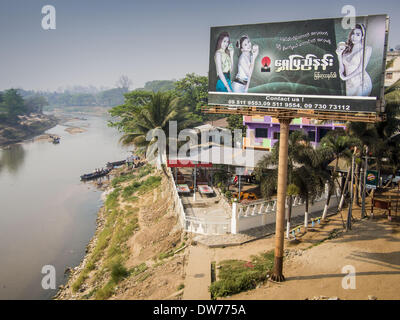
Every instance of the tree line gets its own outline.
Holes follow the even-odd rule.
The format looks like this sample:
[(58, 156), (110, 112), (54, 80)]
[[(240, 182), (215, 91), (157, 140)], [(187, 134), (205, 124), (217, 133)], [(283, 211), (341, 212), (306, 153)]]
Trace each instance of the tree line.
[(23, 115), (34, 113), (42, 113), (43, 109), (48, 103), (45, 97), (36, 95), (28, 97), (24, 99), (17, 89), (10, 89), (0, 93), (0, 123), (14, 123), (18, 121), (18, 116)]

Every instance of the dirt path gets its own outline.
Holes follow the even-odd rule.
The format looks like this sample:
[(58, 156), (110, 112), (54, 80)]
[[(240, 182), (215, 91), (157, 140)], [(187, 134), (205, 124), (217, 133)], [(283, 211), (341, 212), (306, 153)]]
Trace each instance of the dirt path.
[(211, 297), (208, 288), (207, 284), (211, 284), (211, 269), (210, 269), (213, 256), (212, 251), (203, 246), (191, 246), (190, 249), (188, 263), (186, 270), (185, 285), (183, 296), (182, 300), (209, 300)]
[[(295, 255), (288, 258), (284, 266), (285, 282), (278, 284), (267, 282), (262, 287), (255, 290), (233, 296), (234, 299), (311, 299), (315, 296), (339, 297), (341, 299), (368, 299), (369, 295), (375, 296), (379, 299), (400, 299), (400, 244), (399, 223), (373, 220), (365, 220), (354, 225), (353, 230), (342, 234), (335, 239), (328, 240), (307, 250), (298, 250)], [(342, 284), (344, 277), (349, 271), (342, 270), (347, 266), (353, 266), (355, 273), (355, 288), (343, 288)]]

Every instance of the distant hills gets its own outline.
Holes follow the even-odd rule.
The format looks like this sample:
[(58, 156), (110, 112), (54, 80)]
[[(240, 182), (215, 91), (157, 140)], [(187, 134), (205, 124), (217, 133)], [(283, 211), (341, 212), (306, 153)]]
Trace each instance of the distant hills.
[[(48, 110), (55, 107), (78, 106), (94, 106), (113, 107), (124, 103), (124, 94), (130, 91), (127, 87), (120, 87), (104, 90), (99, 90), (92, 86), (88, 87), (75, 86), (64, 90), (65, 91), (55, 91), (55, 92), (18, 89), (18, 91), (24, 99), (41, 96), (47, 99), (48, 105), (44, 108)], [(161, 91), (166, 91), (174, 89), (174, 82), (177, 80), (153, 80), (153, 81), (146, 82), (145, 87), (133, 89), (135, 90), (154, 91), (156, 92)]]

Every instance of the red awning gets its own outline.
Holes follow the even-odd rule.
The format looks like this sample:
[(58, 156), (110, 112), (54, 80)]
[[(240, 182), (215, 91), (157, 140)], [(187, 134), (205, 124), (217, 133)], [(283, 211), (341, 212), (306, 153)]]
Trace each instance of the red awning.
[(167, 160), (167, 166), (170, 167), (210, 167), (214, 166), (211, 164), (213, 163), (196, 163), (196, 166), (192, 161), (186, 160)]

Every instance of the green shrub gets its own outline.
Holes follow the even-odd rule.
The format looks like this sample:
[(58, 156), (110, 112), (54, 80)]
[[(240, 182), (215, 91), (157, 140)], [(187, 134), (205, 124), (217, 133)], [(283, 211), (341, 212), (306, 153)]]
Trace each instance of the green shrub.
[(161, 253), (160, 253), (158, 257), (160, 260), (165, 259), (174, 255), (174, 253), (172, 250), (167, 252)]
[(227, 260), (221, 262), (217, 281), (213, 282), (209, 288), (212, 298), (223, 297), (235, 294), (255, 288), (259, 282), (260, 284), (267, 279), (267, 275), (270, 270), (272, 270), (274, 257), (273, 251), (265, 253), (258, 256), (252, 256), (252, 258), (249, 262), (241, 260)]
[(130, 180), (135, 179), (136, 176), (132, 174), (126, 174), (128, 175), (124, 175), (114, 178), (111, 183), (112, 186), (115, 187), (119, 184), (123, 182), (129, 181)]
[(177, 287), (177, 291), (184, 289), (185, 285), (183, 283), (181, 284)]
[(143, 182), (138, 191), (141, 193), (143, 193), (155, 188), (159, 186), (161, 183), (162, 178), (159, 176), (152, 176), (148, 178)]
[(153, 172), (153, 168), (149, 165), (148, 164), (140, 168), (138, 173), (137, 176), (139, 178), (141, 178), (147, 175), (152, 173)]
[(111, 266), (111, 277), (114, 283), (118, 283), (123, 279), (129, 275), (129, 271), (124, 267), (120, 261), (118, 261)]
[(107, 210), (111, 209), (116, 207), (118, 203), (118, 197), (120, 193), (120, 188), (116, 188), (109, 194), (108, 195), (105, 202), (105, 206)]
[(136, 181), (130, 185), (124, 188), (122, 193), (122, 197), (126, 200), (129, 197), (135, 192), (138, 190), (141, 185), (141, 183)]
[(132, 276), (136, 276), (142, 273), (147, 270), (148, 267), (147, 267), (146, 263), (142, 263), (142, 264), (136, 266), (129, 270), (130, 275)]
[(107, 298), (111, 297), (114, 292), (114, 288), (115, 284), (112, 280), (108, 282), (104, 287), (97, 290), (95, 295), (95, 299), (100, 300), (109, 299)]

